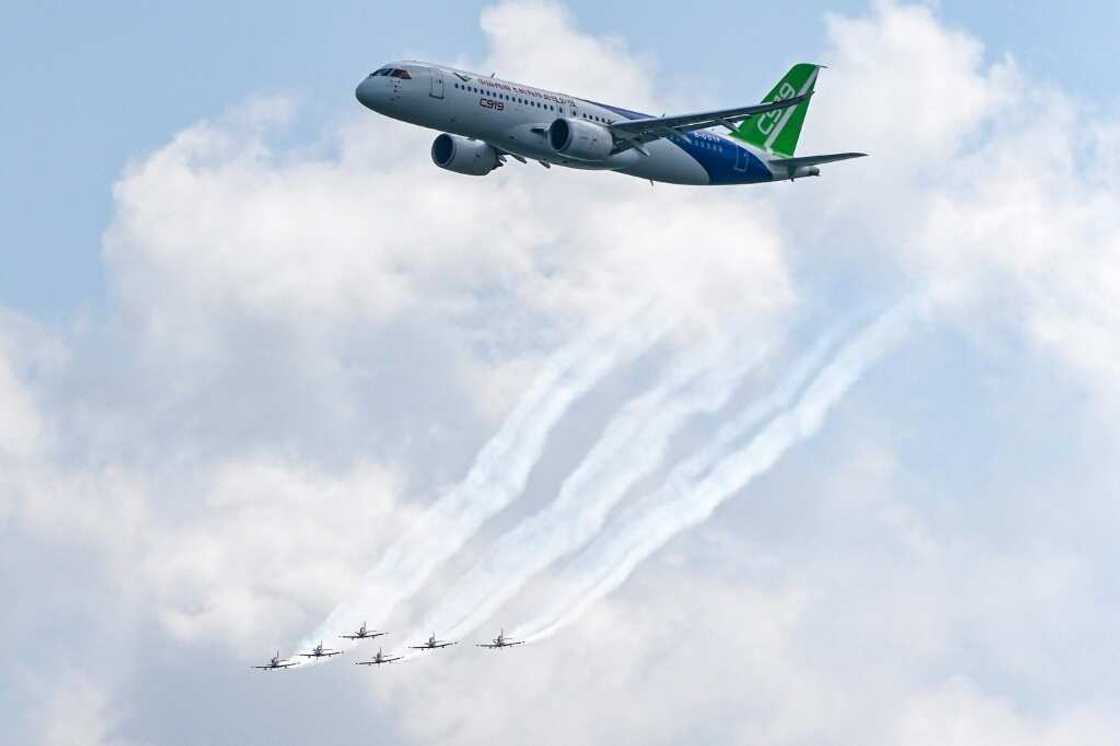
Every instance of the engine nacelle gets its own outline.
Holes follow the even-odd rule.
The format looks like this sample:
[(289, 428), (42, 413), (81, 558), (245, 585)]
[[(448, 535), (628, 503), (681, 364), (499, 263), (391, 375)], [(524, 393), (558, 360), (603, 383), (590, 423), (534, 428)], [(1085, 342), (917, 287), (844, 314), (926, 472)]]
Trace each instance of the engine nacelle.
[(609, 129), (599, 124), (578, 119), (558, 118), (550, 126), (548, 132), (549, 143), (556, 152), (571, 158), (586, 161), (602, 161), (609, 157), (614, 146), (614, 141)]
[(789, 177), (791, 181), (799, 178), (820, 176), (820, 171), (818, 167), (814, 166), (802, 166), (795, 169), (790, 173)]
[(441, 168), (461, 174), (480, 176), (485, 175), (503, 165), (496, 150), (485, 142), (469, 139), (461, 136), (444, 133), (437, 136), (432, 145), (431, 156), (434, 163)]

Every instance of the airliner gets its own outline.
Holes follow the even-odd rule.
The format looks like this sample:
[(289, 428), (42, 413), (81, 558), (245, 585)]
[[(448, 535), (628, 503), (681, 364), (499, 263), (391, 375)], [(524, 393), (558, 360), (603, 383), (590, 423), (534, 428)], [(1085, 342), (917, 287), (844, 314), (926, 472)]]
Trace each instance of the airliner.
[(821, 164), (866, 156), (857, 152), (795, 157), (794, 153), (821, 65), (796, 63), (760, 104), (697, 113), (657, 117), (611, 105), (441, 65), (417, 61), (403, 61), (387, 64), (366, 77), (356, 88), (357, 101), (373, 111), (398, 120), (439, 131), (431, 147), (431, 158), (438, 167), (461, 174), (483, 176), (506, 164), (508, 158), (524, 163), (534, 159), (547, 169), (554, 165), (578, 169), (612, 171), (656, 182), (690, 185), (728, 185), (761, 183), (820, 175)]

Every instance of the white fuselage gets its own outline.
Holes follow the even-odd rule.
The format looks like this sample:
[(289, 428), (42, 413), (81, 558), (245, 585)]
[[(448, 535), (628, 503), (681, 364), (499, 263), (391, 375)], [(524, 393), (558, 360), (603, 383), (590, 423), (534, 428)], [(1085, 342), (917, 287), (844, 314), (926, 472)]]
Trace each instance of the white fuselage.
[(654, 181), (694, 185), (758, 183), (775, 179), (765, 157), (749, 145), (737, 139), (708, 131), (669, 136), (644, 144), (645, 154), (631, 148), (594, 160), (570, 158), (554, 149), (548, 136), (549, 126), (560, 118), (606, 125), (647, 116), (639, 113), (517, 83), (429, 63), (399, 62), (388, 67), (405, 75), (373, 74), (357, 86), (356, 97), (367, 108), (394, 119), (487, 143), (499, 152), (570, 168), (614, 171)]

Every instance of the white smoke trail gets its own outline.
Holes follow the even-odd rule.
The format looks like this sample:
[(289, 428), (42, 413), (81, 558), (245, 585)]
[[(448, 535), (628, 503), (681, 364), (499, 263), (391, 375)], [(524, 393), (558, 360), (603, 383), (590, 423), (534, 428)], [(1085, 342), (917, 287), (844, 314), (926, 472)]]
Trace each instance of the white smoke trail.
[[(485, 560), (478, 563), (421, 629), (438, 629), (454, 637), (470, 632), (489, 617), (533, 577), (555, 561), (581, 548), (601, 530), (611, 510), (624, 498), (630, 488), (661, 465), (671, 437), (693, 414), (720, 409), (728, 402), (736, 384), (754, 365), (761, 355), (742, 351), (746, 346), (736, 340), (729, 343), (738, 352), (727, 365), (719, 364), (728, 356), (720, 346), (710, 347), (704, 355), (690, 356), (671, 373), (664, 384), (631, 402), (611, 423), (598, 443), (564, 484), (555, 502), (502, 537)], [(821, 338), (797, 364), (777, 391), (757, 402), (718, 434), (709, 450), (716, 454), (790, 402), (814, 371), (818, 369), (850, 324), (841, 324)]]
[[(793, 408), (774, 417), (747, 445), (721, 459), (722, 448), (717, 443), (676, 468), (663, 488), (637, 504), (619, 519), (620, 532), (603, 536), (585, 551), (565, 574), (572, 578), (561, 586), (566, 594), (555, 601), (550, 610), (515, 630), (514, 635), (532, 642), (543, 639), (575, 620), (594, 603), (622, 584), (640, 563), (682, 531), (704, 522), (725, 499), (739, 491), (755, 477), (772, 467), (790, 446), (817, 433), (827, 414), (870, 365), (904, 334), (914, 317), (915, 305), (902, 304), (873, 323), (852, 342), (813, 380)], [(715, 465), (702, 480), (696, 478), (711, 465)]]
[(462, 579), (454, 590), (426, 620), (420, 630), (434, 629), (455, 638), (474, 629), (527, 582), (556, 559), (579, 548), (599, 531), (609, 512), (637, 482), (654, 471), (662, 463), (671, 438), (691, 415), (724, 407), (738, 382), (759, 362), (763, 353), (737, 340), (722, 339), (674, 366), (656, 388), (630, 401), (608, 424), (602, 436), (560, 489), (557, 499), (549, 506), (506, 533)]
[(358, 595), (338, 605), (316, 631), (304, 640), (299, 650), (309, 649), (319, 639), (346, 644), (337, 637), (365, 618), (386, 618), (396, 604), (415, 593), (441, 564), (460, 549), (485, 521), (508, 506), (522, 491), (532, 467), (539, 459), (549, 433), (575, 401), (613, 369), (649, 349), (668, 328), (667, 318), (646, 308), (584, 337), (554, 354), (512, 413), (479, 454), (464, 480), (432, 505), (414, 527), (393, 543), (361, 582)]

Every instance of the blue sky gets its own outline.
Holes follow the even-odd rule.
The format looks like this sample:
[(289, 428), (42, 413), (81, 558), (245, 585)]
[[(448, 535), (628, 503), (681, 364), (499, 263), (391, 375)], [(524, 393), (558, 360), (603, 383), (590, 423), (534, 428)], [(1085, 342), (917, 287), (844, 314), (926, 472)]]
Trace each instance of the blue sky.
[[(5, 91), (0, 140), (5, 166), (0, 172), (0, 187), (7, 196), (0, 208), (0, 218), (7, 229), (0, 301), (50, 321), (64, 319), (79, 309), (100, 309), (105, 291), (99, 240), (111, 213), (111, 186), (127, 162), (163, 144), (172, 133), (197, 120), (216, 116), (250, 96), (277, 91), (297, 96), (303, 105), (295, 138), (313, 139), (322, 129), (353, 110), (352, 88), (364, 71), (391, 57), (479, 58), (484, 46), (477, 19), (482, 3), (434, 2), (421, 4), (337, 2), (325, 9), (307, 4), (118, 2), (98, 5), (46, 2), (7, 4), (0, 14), (4, 27), (17, 31), (0, 50), (0, 83)], [(660, 73), (673, 79), (700, 80), (719, 104), (754, 100), (790, 60), (812, 56), (823, 42), (825, 12), (850, 12), (865, 6), (858, 2), (769, 4), (716, 1), (698, 7), (576, 1), (570, 4), (582, 27), (625, 39), (631, 49), (658, 59)], [(1037, 80), (1051, 80), (1107, 109), (1114, 109), (1120, 86), (1114, 68), (1115, 40), (1120, 32), (1120, 5), (1108, 2), (1084, 3), (1071, 13), (1040, 3), (948, 1), (935, 5), (945, 23), (967, 28), (985, 40), (989, 57), (1012, 53)]]

